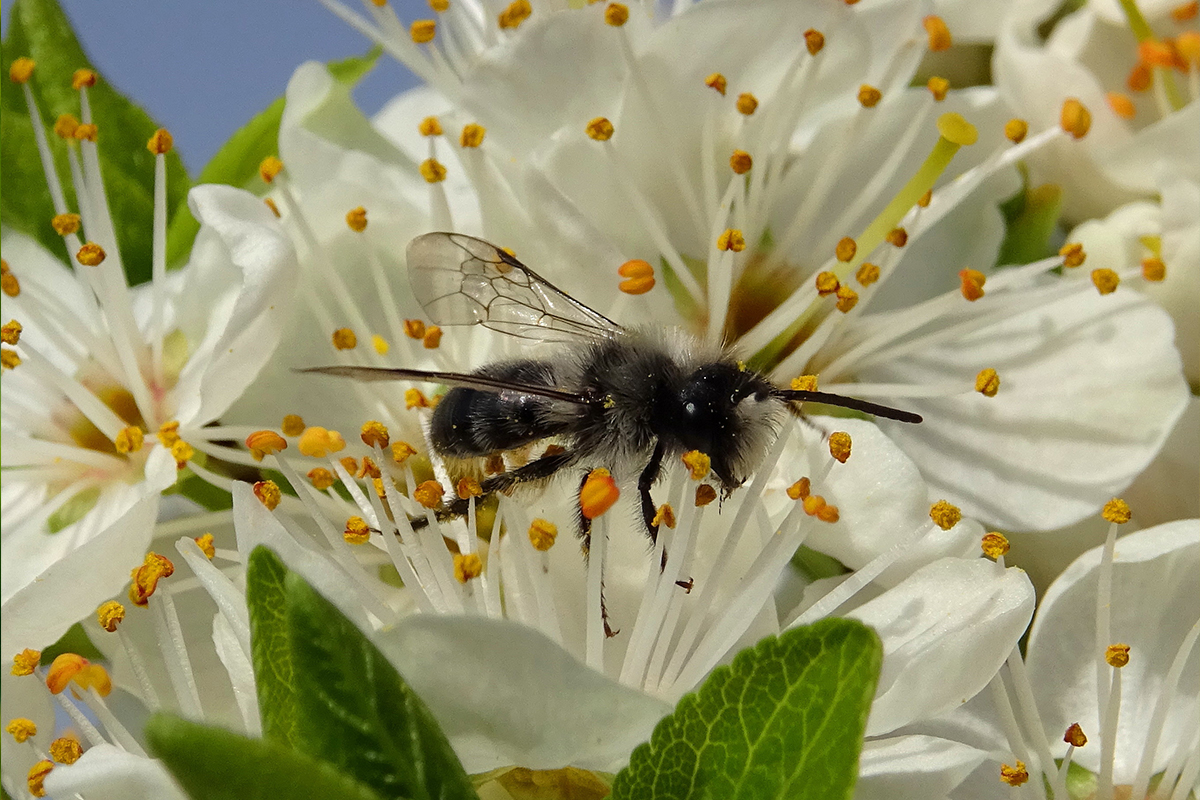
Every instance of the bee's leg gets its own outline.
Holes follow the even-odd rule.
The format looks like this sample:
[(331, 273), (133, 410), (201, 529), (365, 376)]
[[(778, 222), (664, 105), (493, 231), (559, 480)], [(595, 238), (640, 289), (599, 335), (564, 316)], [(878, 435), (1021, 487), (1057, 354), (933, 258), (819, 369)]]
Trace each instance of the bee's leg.
[(638, 482), (638, 489), (640, 496), (641, 508), (647, 533), (652, 543), (657, 543), (658, 526), (654, 524), (656, 510), (649, 490), (659, 477), (665, 450), (665, 446), (661, 438), (657, 441), (653, 454), (640, 475)]
[[(581, 541), (581, 549), (586, 563), (590, 562), (590, 548), (591, 542), (592, 520), (583, 514), (582, 506), (577, 506), (578, 534)], [(600, 605), (601, 617), (606, 638), (612, 638), (619, 634), (620, 630), (612, 628), (609, 621), (604, 592), (604, 583), (602, 575), (600, 591)], [(584, 473), (579, 485), (579, 493), (581, 493), (590, 473)]]
[[(489, 477), (481, 483), (482, 496), (486, 497), (496, 492), (508, 493), (521, 484), (548, 478), (574, 461), (576, 457), (575, 453), (568, 451), (562, 451), (548, 456), (544, 456), (513, 470)], [(469, 509), (469, 499), (456, 498), (436, 512), (436, 517), (440, 522), (466, 516)], [(428, 523), (424, 516), (409, 518), (414, 529), (425, 527)]]

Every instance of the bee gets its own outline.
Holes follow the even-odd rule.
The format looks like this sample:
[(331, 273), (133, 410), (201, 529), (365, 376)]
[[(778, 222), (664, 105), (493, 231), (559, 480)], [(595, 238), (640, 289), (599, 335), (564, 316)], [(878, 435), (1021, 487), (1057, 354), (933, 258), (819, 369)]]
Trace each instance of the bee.
[[(508, 336), (560, 345), (551, 355), (498, 361), (465, 373), (354, 366), (315, 367), (303, 371), (370, 381), (409, 380), (452, 386), (433, 412), (428, 433), (431, 448), (446, 459), (480, 459), (552, 439), (562, 443), (519, 467), (486, 478), (481, 484), (484, 495), (510, 492), (524, 484), (537, 484), (571, 468), (603, 465), (618, 476), (635, 474), (647, 536), (654, 542), (658, 533), (651, 491), (668, 460), (694, 450), (709, 456), (711, 471), (725, 496), (743, 484), (763, 459), (789, 414), (800, 416), (799, 403), (818, 402), (910, 423), (920, 423), (920, 415), (861, 400), (823, 392), (781, 388), (735, 359), (728, 350), (710, 347), (684, 332), (659, 328), (625, 328), (559, 289), (509, 253), (485, 241), (458, 233), (436, 232), (419, 236), (407, 246), (407, 260), (412, 290), (428, 316), (439, 326), (482, 326)], [(462, 517), (468, 512), (468, 500), (456, 499), (437, 512), (440, 518)], [(580, 512), (580, 531), (586, 543), (591, 525)]]

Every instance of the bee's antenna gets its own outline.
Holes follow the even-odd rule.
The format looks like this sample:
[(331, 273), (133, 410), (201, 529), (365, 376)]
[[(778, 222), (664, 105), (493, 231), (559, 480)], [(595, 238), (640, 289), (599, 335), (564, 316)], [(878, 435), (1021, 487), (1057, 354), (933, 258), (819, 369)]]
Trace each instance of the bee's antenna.
[(788, 402), (817, 402), (829, 405), (858, 411), (880, 417), (908, 423), (921, 423), (924, 419), (918, 414), (855, 398), (834, 394), (816, 391), (781, 389), (772, 390), (771, 395)]

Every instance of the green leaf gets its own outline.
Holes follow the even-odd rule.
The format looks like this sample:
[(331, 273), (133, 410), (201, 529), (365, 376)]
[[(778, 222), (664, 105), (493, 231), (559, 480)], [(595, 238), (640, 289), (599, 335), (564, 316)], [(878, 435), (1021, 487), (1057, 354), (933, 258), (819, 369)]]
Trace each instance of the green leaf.
[(72, 653), (82, 656), (91, 661), (106, 661), (107, 657), (96, 647), (81, 624), (75, 623), (53, 644), (41, 650), (40, 664), (49, 665), (58, 656), (64, 653)]
[[(228, 184), (261, 195), (265, 194), (268, 187), (259, 174), (259, 166), (264, 158), (278, 153), (278, 135), (286, 98), (280, 96), (234, 133), (203, 169), (197, 179), (197, 184), (210, 183)], [(200, 226), (184, 202), (180, 207), (168, 231), (168, 261), (172, 263), (185, 260)], [(363, 55), (329, 63), (328, 68), (333, 76), (346, 85), (353, 86), (374, 67), (382, 50), (378, 45)]]
[(808, 582), (846, 574), (849, 570), (839, 561), (833, 557), (802, 545), (794, 554), (790, 563)]
[(287, 601), (284, 583), (288, 570), (274, 553), (265, 547), (259, 546), (252, 551), (247, 566), (246, 593), (251, 632), (251, 651), (259, 707), (264, 737), (296, 749), (298, 745), (298, 717), (294, 665), (288, 637), (286, 605)]
[(827, 800), (852, 797), (867, 717), (878, 679), (883, 652), (877, 636), (867, 627), (853, 620), (829, 619), (764, 640), (739, 654), (729, 666), (716, 668), (698, 692), (683, 697), (673, 713), (658, 724), (649, 742), (634, 749), (629, 766), (617, 775), (613, 787), (613, 800), (682, 798), (819, 798)]
[[(154, 168), (155, 158), (145, 146), (158, 125), (148, 114), (101, 78), (87, 93), (99, 131), (97, 145), (106, 194), (126, 274), (131, 284), (143, 283), (151, 277)], [(30, 85), (46, 125), (52, 128), (55, 118), (65, 113), (81, 116), (79, 92), (70, 87), (74, 70), (85, 67), (95, 70), (72, 30), (65, 14), (54, 0), (18, 0), (12, 6), (8, 36), (2, 52), (5, 75), (13, 59), (28, 55), (38, 64)], [(67, 254), (61, 238), (49, 226), (54, 211), (41, 167), (22, 88), (5, 79), (0, 90), (3, 117), (0, 141), (3, 194), (0, 198), (0, 213), (5, 223), (32, 236), (66, 262)], [(167, 153), (167, 205), (169, 213), (180, 206), (191, 184), (178, 153)], [(70, 210), (77, 209), (67, 159), (67, 146), (48, 128), (47, 133)]]
[(217, 727), (207, 726), (164, 713), (152, 716), (145, 730), (148, 748), (155, 757), (160, 759), (193, 800), (308, 800), (382, 800), (379, 796), (361, 783), (325, 764), (276, 742), (248, 738)]
[(285, 579), (289, 636), (294, 661), (299, 718), (300, 748), (305, 752), (333, 764), (374, 789), (381, 797), (426, 800), (477, 797), (471, 782), (430, 712), (377, 648), (340, 611), (292, 572)]

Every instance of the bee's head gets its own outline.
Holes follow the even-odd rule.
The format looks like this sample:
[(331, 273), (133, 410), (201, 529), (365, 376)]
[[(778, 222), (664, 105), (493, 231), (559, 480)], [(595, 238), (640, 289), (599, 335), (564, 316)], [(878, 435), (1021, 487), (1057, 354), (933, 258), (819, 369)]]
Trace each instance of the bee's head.
[(727, 491), (740, 486), (760, 464), (775, 435), (785, 411), (781, 403), (771, 396), (772, 385), (757, 373), (731, 364), (718, 362), (699, 367), (683, 381), (677, 393), (678, 404), (671, 432), (687, 450), (699, 450), (710, 457), (712, 471)]

